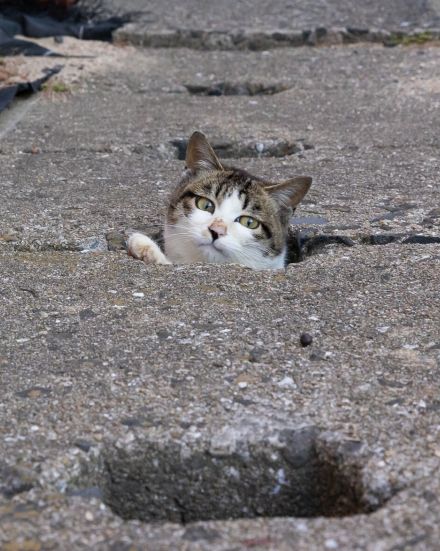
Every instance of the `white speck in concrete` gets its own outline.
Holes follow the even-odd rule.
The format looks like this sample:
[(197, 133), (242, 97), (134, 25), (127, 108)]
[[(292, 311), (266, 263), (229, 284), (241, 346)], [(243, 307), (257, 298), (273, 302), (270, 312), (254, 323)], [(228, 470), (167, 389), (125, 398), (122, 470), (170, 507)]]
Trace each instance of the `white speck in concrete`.
[(294, 381), (291, 377), (287, 376), (277, 383), (279, 387), (288, 387), (295, 388), (296, 386), (295, 382)]

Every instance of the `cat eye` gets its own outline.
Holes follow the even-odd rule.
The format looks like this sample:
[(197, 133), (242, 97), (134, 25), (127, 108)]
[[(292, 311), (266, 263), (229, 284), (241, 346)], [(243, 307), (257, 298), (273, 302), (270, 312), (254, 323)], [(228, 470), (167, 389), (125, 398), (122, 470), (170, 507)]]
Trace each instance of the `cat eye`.
[(235, 221), (239, 222), (239, 223), (248, 228), (253, 230), (258, 228), (261, 224), (259, 221), (249, 216), (239, 216)]
[(198, 196), (195, 201), (196, 207), (203, 211), (207, 211), (208, 212), (213, 213), (215, 209), (215, 206), (213, 202), (208, 199), (207, 198)]

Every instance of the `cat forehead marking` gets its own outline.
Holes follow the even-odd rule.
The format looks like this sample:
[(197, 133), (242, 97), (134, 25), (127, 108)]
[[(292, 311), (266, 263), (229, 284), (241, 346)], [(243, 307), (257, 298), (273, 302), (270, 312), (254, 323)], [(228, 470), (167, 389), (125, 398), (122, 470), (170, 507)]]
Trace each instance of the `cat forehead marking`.
[(243, 209), (243, 205), (237, 190), (235, 190), (223, 198), (216, 210), (215, 214), (217, 218), (223, 218), (224, 220), (233, 219), (240, 215)]

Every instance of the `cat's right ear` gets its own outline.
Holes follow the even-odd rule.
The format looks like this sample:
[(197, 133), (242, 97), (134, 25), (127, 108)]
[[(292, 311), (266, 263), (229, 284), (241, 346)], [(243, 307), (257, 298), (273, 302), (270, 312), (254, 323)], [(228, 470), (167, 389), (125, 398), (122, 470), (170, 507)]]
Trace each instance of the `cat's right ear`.
[(304, 197), (309, 190), (312, 182), (312, 178), (307, 176), (299, 176), (278, 184), (270, 185), (265, 188), (278, 203), (283, 206), (295, 209), (296, 207)]
[(187, 168), (191, 170), (195, 174), (201, 171), (223, 171), (224, 169), (211, 146), (202, 132), (195, 131), (191, 136), (188, 143), (185, 160)]

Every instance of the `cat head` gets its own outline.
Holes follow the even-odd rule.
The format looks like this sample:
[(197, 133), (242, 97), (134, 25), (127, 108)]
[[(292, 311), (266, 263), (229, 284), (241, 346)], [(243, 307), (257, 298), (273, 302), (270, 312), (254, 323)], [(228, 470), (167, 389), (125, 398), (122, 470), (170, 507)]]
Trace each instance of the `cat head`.
[(303, 176), (296, 177), (280, 183), (270, 183), (255, 177), (243, 170), (227, 167), (222, 164), (203, 134), (195, 131), (189, 141), (186, 154), (186, 169), (182, 180), (172, 195), (168, 209), (164, 235), (166, 255), (175, 263), (207, 262), (212, 263), (238, 263), (256, 269), (285, 267), (286, 241), (289, 220), (296, 207), (310, 188), (312, 178)]

